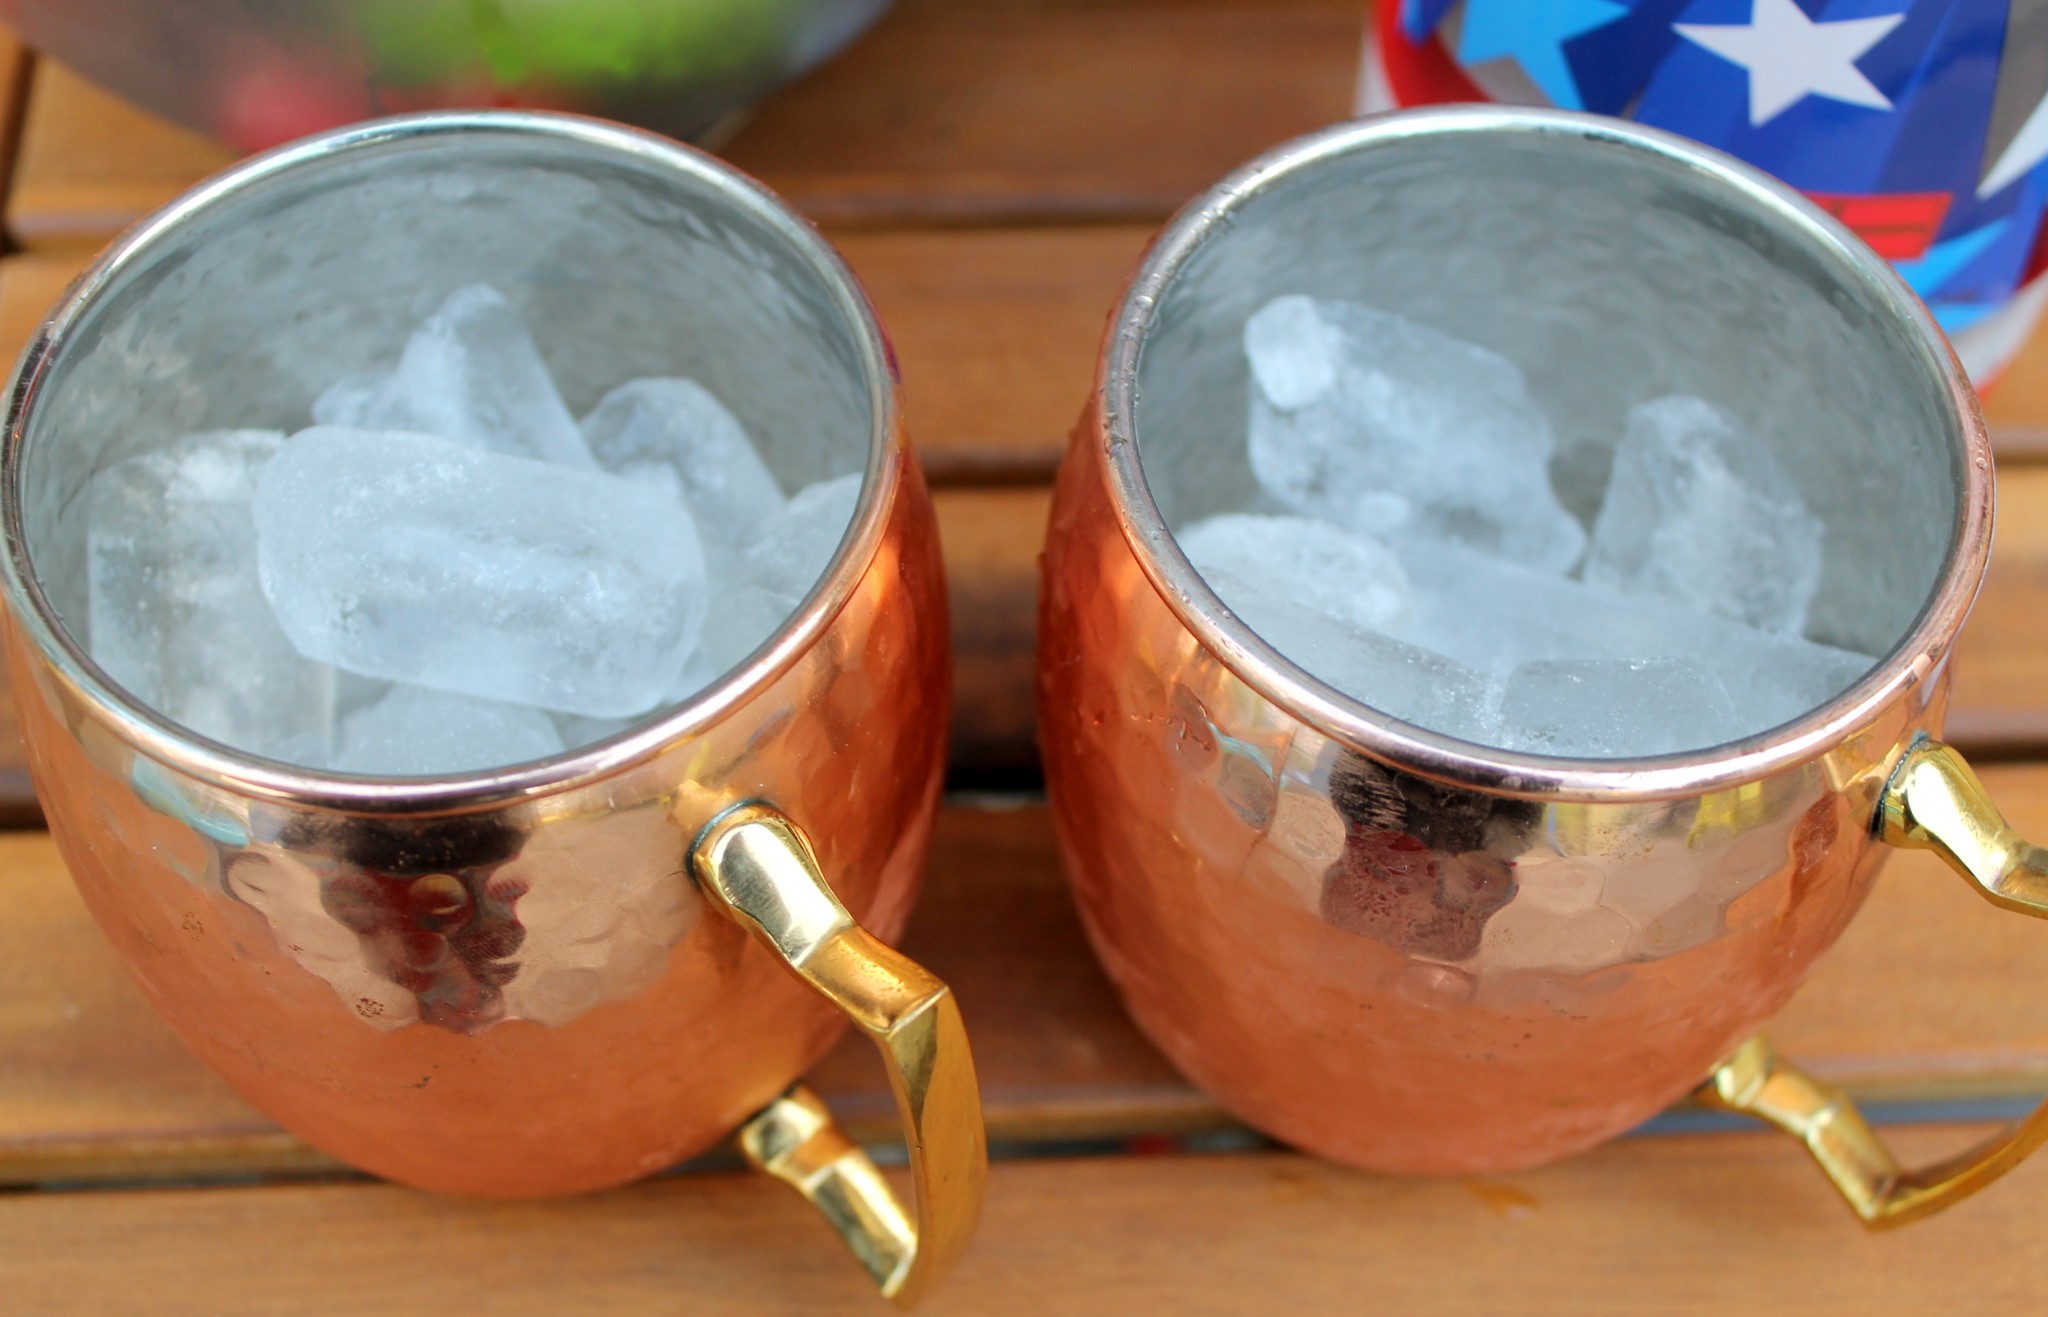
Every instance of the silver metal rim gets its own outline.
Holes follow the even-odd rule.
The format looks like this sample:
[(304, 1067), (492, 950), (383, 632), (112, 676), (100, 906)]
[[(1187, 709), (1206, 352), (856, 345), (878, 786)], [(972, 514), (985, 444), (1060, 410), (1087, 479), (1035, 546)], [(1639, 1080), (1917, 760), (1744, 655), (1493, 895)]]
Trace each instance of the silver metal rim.
[[(1990, 444), (1977, 399), (1943, 333), (1898, 275), (1840, 223), (1784, 184), (1730, 156), (1660, 130), (1588, 114), (1491, 106), (1462, 106), (1408, 111), (1347, 123), (1288, 142), (1236, 171), (1177, 213), (1150, 248), (1108, 327), (1098, 377), (1100, 451), (1121, 528), (1140, 565), (1170, 607), (1201, 643), (1252, 688), (1321, 732), (1361, 753), (1443, 781), (1528, 799), (1589, 802), (1673, 799), (1758, 780), (1822, 755), (1937, 672), (1971, 606), (1988, 557), (1993, 510)], [(1261, 640), (1210, 590), (1171, 538), (1143, 475), (1134, 420), (1137, 370), (1154, 313), (1185, 263), (1253, 196), (1331, 161), (1422, 138), (1452, 135), (1539, 135), (1633, 153), (1649, 163), (1691, 171), (1746, 197), (1756, 209), (1805, 234), (1914, 331), (1930, 372), (1947, 390), (1960, 433), (1954, 456), (1961, 512), (1935, 587), (1907, 635), (1855, 685), (1800, 719), (1726, 745), (1666, 756), (1601, 761), (1534, 755), (1467, 743), (1390, 717), (1320, 682)]]
[[(850, 269), (809, 223), (759, 183), (704, 153), (657, 135), (582, 116), (534, 111), (428, 112), (379, 120), (298, 141), (249, 159), (211, 178), (130, 229), (94, 262), (51, 311), (23, 352), (10, 388), (0, 469), (0, 527), (5, 533), (4, 590), (16, 623), (61, 680), (135, 748), (202, 781), (250, 796), (362, 812), (448, 813), (486, 808), (510, 799), (553, 794), (611, 776), (713, 726), (782, 675), (813, 645), (847, 601), (880, 544), (897, 492), (902, 437), (894, 372), (877, 317)], [(318, 771), (261, 759), (198, 736), (140, 703), (107, 678), (65, 630), (37, 581), (25, 540), (22, 489), (25, 444), (43, 382), (75, 329), (99, 301), (176, 236), (187, 222), (261, 183), (345, 156), (372, 153), (419, 140), (470, 135), (550, 139), (691, 179), (710, 188), (787, 241), (827, 286), (855, 339), (869, 394), (869, 449), (855, 518), (824, 576), (780, 629), (742, 662), (697, 696), (617, 736), (541, 760), (481, 772), (430, 778), (367, 777)]]

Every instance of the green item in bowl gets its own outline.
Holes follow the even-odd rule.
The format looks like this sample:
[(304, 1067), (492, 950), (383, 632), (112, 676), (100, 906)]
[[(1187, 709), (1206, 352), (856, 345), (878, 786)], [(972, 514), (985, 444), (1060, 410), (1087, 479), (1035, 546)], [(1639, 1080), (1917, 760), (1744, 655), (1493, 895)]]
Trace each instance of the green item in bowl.
[(650, 5), (644, 0), (378, 0), (363, 7), (362, 24), (370, 63), (382, 83), (421, 88), (484, 81), (508, 90), (536, 82), (560, 86), (631, 83), (643, 86), (682, 83), (740, 74), (776, 58), (818, 5), (815, 0), (703, 0), (687, 5)]

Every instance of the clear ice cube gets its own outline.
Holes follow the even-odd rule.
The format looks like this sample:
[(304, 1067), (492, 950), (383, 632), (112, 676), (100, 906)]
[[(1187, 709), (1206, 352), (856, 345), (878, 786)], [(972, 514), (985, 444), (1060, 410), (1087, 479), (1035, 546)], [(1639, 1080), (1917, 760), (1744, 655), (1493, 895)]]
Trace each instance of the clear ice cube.
[(509, 455), (587, 468), (596, 463), (524, 324), (503, 297), (487, 285), (475, 284), (454, 291), (410, 338), (396, 368), (389, 373), (346, 376), (315, 399), (313, 414), (317, 424), (372, 431), (415, 431)]
[[(730, 670), (769, 638), (795, 610), (802, 597), (741, 581), (734, 581), (719, 590), (714, 597), (705, 626), (700, 653), (707, 667), (715, 674)], [(704, 685), (685, 676), (676, 682), (678, 696), (690, 693), (679, 688), (687, 685), (692, 691)]]
[(372, 371), (356, 372), (342, 377), (316, 397), (310, 408), (314, 424), (349, 428), (380, 428), (375, 422), (380, 398), (391, 377), (391, 371)]
[(1508, 748), (1549, 755), (1585, 758), (1619, 758), (1667, 754), (1713, 746), (1756, 729), (1744, 728), (1720, 679), (1700, 663), (1684, 658), (1541, 660), (1519, 665), (1507, 680), (1502, 708), (1503, 744)]
[(314, 427), (293, 437), (263, 471), (254, 502), (262, 590), (300, 653), (359, 673), (479, 697), (598, 717), (632, 715), (659, 702), (698, 638), (707, 596), (702, 552), (688, 511), (663, 492), (594, 470), (579, 470), (491, 452), (427, 435)]
[(582, 433), (599, 466), (622, 477), (658, 481), (678, 491), (687, 500), (699, 530), (712, 578), (723, 578), (746, 545), (781, 513), (789, 501), (734, 416), (706, 389), (689, 379), (640, 379), (611, 390), (582, 422)]
[(1874, 664), (1872, 657), (1759, 630), (1649, 597), (1627, 595), (1527, 568), (1455, 545), (1412, 539), (1391, 544), (1412, 581), (1413, 601), (1407, 618), (1393, 627), (1394, 636), (1503, 678), (1525, 663), (1544, 660), (1688, 658), (1712, 672), (1726, 687), (1744, 734), (1761, 731), (1800, 716), (1843, 691)]
[(1821, 577), (1824, 525), (1792, 490), (1768, 449), (1743, 433), (1729, 415), (1696, 397), (1671, 396), (1632, 408), (1594, 529), (1582, 577), (1589, 582), (1623, 592), (1651, 596), (1783, 635), (1800, 635)]
[(859, 500), (863, 477), (857, 473), (809, 484), (792, 497), (781, 515), (746, 551), (741, 574), (752, 582), (802, 597), (822, 577), (851, 525)]
[(331, 749), (336, 674), (328, 665), (302, 657), (273, 617), (258, 580), (251, 501), (260, 473), (285, 440), (275, 431), (227, 430), (192, 435), (104, 470), (91, 483), (87, 530), (90, 649), (96, 665), (143, 702), (203, 736), (254, 754), (320, 767)]
[(1568, 571), (1578, 562), (1586, 543), (1583, 527), (1559, 502), (1548, 480), (1553, 434), (1512, 361), (1416, 322), (1359, 304), (1291, 295), (1272, 300), (1247, 321), (1243, 337), (1252, 372), (1249, 459), (1258, 482), (1285, 506), (1351, 529), (1442, 538), (1556, 573)]
[(1876, 664), (1874, 656), (1744, 628), (1732, 628), (1713, 645), (1705, 645), (1694, 655), (1715, 669), (1745, 723), (1743, 735), (1758, 733), (1803, 715), (1846, 691)]
[(382, 699), (343, 718), (333, 768), (343, 772), (379, 775), (422, 776), (478, 771), (520, 763), (560, 753), (566, 746), (552, 719), (539, 709), (402, 684), (394, 686)]
[(1500, 681), (1441, 655), (1345, 621), (1302, 604), (1273, 588), (1269, 580), (1254, 583), (1223, 569), (1203, 573), (1204, 577), (1228, 608), (1272, 647), (1314, 677), (1365, 704), (1407, 722), (1470, 741), (1489, 744), (1499, 733)]
[(1262, 582), (1264, 588), (1285, 594), (1291, 601), (1356, 628), (1381, 631), (1407, 614), (1410, 590), (1405, 572), (1390, 549), (1367, 533), (1349, 533), (1325, 521), (1296, 516), (1227, 514), (1206, 519), (1175, 535), (1184, 554), (1204, 577), (1221, 570), (1241, 580)]
[(595, 743), (623, 732), (639, 722), (641, 718), (633, 716), (612, 718), (589, 718), (578, 715), (557, 713), (552, 715), (555, 728), (564, 747), (572, 749)]
[[(748, 546), (730, 575), (720, 583), (704, 625), (698, 674), (720, 674), (737, 664), (781, 627), (821, 577), (851, 523), (859, 500), (861, 476), (854, 474), (811, 484), (792, 497), (781, 515)], [(691, 691), (706, 683), (698, 680)]]
[(1243, 340), (1258, 390), (1273, 407), (1294, 412), (1336, 391), (1347, 352), (1340, 333), (1326, 320), (1316, 300), (1304, 295), (1286, 295), (1271, 300), (1249, 319)]

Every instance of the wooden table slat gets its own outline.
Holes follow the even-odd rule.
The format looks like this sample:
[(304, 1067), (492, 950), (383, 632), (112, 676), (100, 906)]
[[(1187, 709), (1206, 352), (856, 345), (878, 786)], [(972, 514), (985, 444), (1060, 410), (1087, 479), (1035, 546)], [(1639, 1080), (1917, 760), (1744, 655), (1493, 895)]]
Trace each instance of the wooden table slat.
[[(2048, 1296), (2037, 1208), (2048, 1188), (2048, 1160), (2037, 1159), (1950, 1213), (1896, 1232), (1870, 1233), (1853, 1223), (1794, 1145), (1771, 1134), (1633, 1139), (1545, 1171), (1481, 1180), (1399, 1180), (1363, 1175), (1280, 1153), (998, 1163), (977, 1240), (954, 1275), (920, 1310), (932, 1315), (1331, 1313), (1538, 1314), (2040, 1312)], [(289, 1315), (487, 1310), (499, 1317), (665, 1313), (876, 1313), (884, 1310), (808, 1208), (780, 1186), (739, 1172), (669, 1178), (583, 1199), (530, 1202), (449, 1201), (370, 1183), (0, 1197), (0, 1289), (19, 1312), (132, 1311), (142, 1294), (152, 1314)], [(1908, 1133), (1915, 1152), (1956, 1146), (1981, 1129), (1939, 1126)]]

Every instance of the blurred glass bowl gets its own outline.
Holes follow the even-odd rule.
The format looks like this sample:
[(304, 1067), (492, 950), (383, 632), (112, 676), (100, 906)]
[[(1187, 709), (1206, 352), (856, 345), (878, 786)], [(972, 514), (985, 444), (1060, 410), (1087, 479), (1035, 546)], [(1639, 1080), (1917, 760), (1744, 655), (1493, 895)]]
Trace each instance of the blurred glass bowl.
[(723, 136), (758, 98), (832, 54), (880, 15), (890, 0), (0, 0), (0, 19), (34, 46), (144, 107), (248, 152), (365, 117), (439, 107), (518, 106), (572, 110), (634, 123), (698, 142)]

